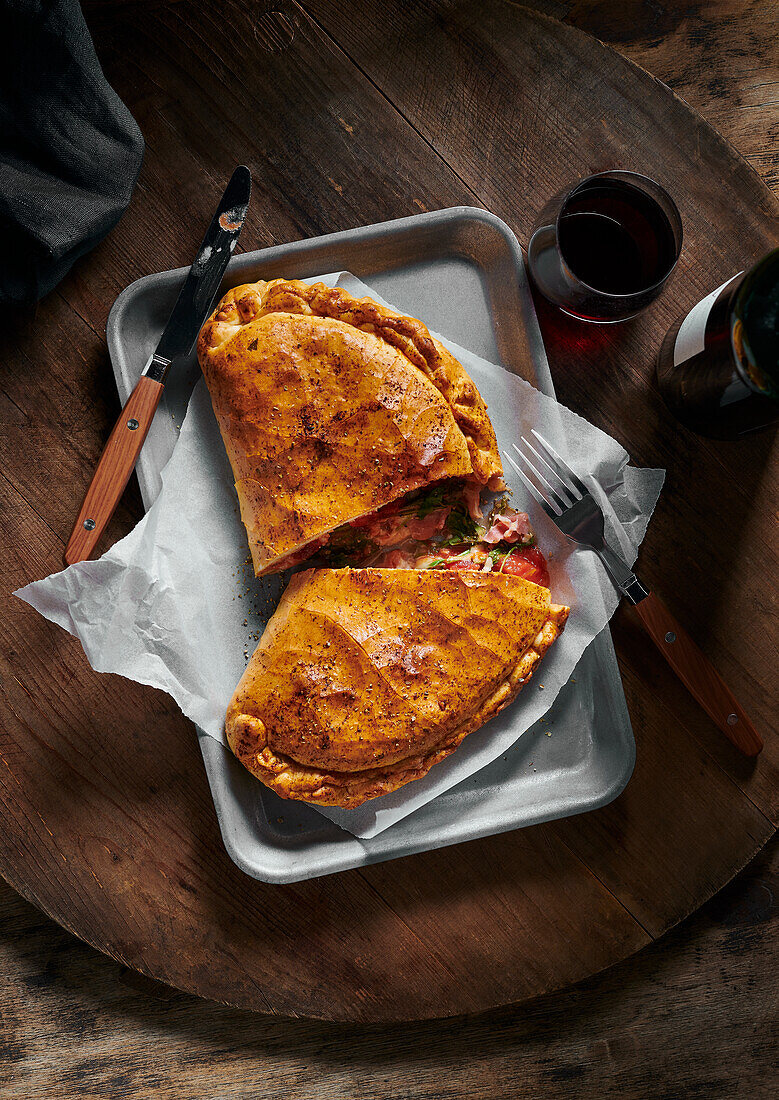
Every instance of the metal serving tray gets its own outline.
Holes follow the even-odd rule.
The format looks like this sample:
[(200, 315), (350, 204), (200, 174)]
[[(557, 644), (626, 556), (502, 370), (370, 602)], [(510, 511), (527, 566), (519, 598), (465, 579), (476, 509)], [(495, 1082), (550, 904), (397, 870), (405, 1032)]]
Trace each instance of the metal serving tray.
[[(526, 732), (509, 752), (475, 775), (374, 838), (361, 840), (335, 826), (309, 806), (282, 800), (255, 780), (220, 743), (199, 731), (199, 741), (225, 846), (233, 861), (250, 876), (276, 883), (294, 882), (603, 807), (623, 790), (635, 765), (635, 745), (609, 629), (595, 638), (544, 720)], [(221, 290), (266, 277), (305, 278), (331, 271), (348, 270), (368, 282), (380, 296), (481, 357), (516, 371), (547, 394), (553, 394), (551, 377), (528, 285), (520, 245), (504, 222), (482, 209), (462, 206), (239, 255), (230, 264)], [(107, 321), (107, 338), (119, 394), (125, 401), (158, 339), (187, 270), (180, 269), (147, 276), (131, 284), (117, 299)], [(171, 454), (198, 369), (196, 359), (175, 368), (136, 469), (147, 509), (161, 488), (160, 473)]]

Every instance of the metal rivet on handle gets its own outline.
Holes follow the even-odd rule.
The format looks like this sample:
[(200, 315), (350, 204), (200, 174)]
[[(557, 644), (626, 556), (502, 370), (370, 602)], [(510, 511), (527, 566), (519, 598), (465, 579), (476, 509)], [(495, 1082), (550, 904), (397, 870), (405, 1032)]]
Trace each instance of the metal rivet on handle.
[(676, 642), (676, 634), (672, 631), (668, 631), (665, 635), (665, 641), (670, 644)]
[(734, 713), (730, 713), (727, 717), (727, 723), (732, 726), (738, 723), (738, 716)]
[(136, 419), (132, 418), (127, 421), (127, 428), (132, 431), (136, 430), (139, 426), (139, 422)]
[(90, 531), (95, 529), (96, 525), (95, 521), (89, 517), (83, 522), (83, 526), (86, 530)]

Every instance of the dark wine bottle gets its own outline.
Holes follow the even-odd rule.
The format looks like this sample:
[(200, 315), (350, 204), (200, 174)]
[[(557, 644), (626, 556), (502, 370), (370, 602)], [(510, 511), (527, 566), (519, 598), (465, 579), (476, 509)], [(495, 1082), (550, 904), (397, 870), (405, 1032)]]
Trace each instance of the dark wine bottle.
[(658, 360), (657, 374), (660, 391), (668, 407), (683, 424), (701, 434), (716, 438), (735, 438), (779, 422), (779, 249), (775, 249), (750, 270), (737, 275), (707, 296), (674, 324), (664, 340)]

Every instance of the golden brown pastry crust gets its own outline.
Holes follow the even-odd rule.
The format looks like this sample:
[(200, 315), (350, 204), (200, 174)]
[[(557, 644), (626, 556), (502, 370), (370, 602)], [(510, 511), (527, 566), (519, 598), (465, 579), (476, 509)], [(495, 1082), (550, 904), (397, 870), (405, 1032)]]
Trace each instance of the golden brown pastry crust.
[(354, 807), (421, 777), (515, 698), (565, 624), (569, 608), (551, 604), (548, 590), (516, 577), (492, 573), (400, 570), (310, 570), (293, 577), (227, 709), (226, 732), (230, 747), (244, 766), (281, 796), (322, 805)]
[(410, 491), (447, 478), (462, 478), (494, 490), (504, 488), (498, 448), (484, 402), (462, 366), (429, 334), (423, 323), (337, 289), (291, 281), (276, 280), (241, 286), (229, 291), (200, 333), (197, 351), (233, 470), (257, 575), (283, 568), (286, 559), (344, 523), (373, 512)]

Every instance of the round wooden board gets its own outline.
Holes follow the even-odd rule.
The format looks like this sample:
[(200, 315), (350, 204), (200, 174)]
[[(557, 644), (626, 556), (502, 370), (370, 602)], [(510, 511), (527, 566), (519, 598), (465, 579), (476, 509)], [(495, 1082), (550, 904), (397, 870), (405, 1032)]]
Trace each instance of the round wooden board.
[[(5, 584), (0, 662), (3, 692), (0, 869), (15, 888), (80, 937), (129, 966), (182, 989), (261, 1012), (366, 1021), (444, 1016), (518, 1001), (578, 980), (636, 951), (693, 910), (743, 866), (773, 832), (779, 791), (777, 739), (770, 730), (775, 673), (767, 586), (777, 574), (772, 534), (772, 435), (716, 445), (693, 436), (673, 423), (653, 389), (652, 361), (663, 332), (680, 311), (775, 244), (776, 201), (743, 160), (668, 89), (594, 39), (507, 3), (392, 5), (366, 0), (355, 20), (349, 0), (275, 4), (283, 16), (264, 17), (251, 0), (213, 5), (185, 2), (91, 6), (90, 22), (106, 73), (145, 131), (148, 152), (131, 207), (120, 225), (33, 314), (6, 319), (1, 338)], [(756, 763), (740, 758), (684, 691), (626, 610), (615, 616), (614, 633), (638, 747), (635, 777), (617, 802), (595, 813), (293, 886), (268, 886), (241, 875), (224, 853), (192, 728), (165, 695), (90, 670), (77, 643), (7, 593), (58, 568), (74, 514), (118, 408), (103, 338), (107, 311), (122, 287), (144, 273), (188, 263), (222, 182), (241, 160), (255, 175), (253, 206), (241, 243), (247, 249), (456, 204), (485, 205), (506, 220), (526, 243), (535, 210), (550, 192), (598, 168), (617, 165), (645, 171), (668, 186), (683, 212), (686, 241), (680, 269), (665, 297), (637, 321), (608, 330), (569, 323), (539, 305), (559, 398), (623, 441), (635, 464), (668, 467), (667, 483), (642, 552), (641, 571), (707, 651), (766, 735), (766, 750)], [(135, 486), (112, 521), (111, 539), (125, 533), (142, 512)]]

